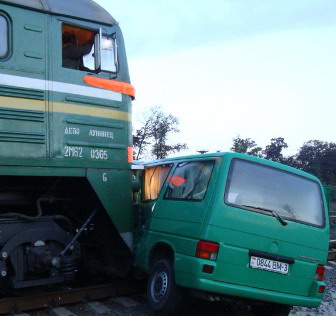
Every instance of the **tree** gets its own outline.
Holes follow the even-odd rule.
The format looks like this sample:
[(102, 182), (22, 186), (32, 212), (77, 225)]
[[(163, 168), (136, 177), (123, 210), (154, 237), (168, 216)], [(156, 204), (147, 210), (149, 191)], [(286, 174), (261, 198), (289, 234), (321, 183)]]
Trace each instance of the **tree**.
[(311, 140), (304, 143), (296, 156), (297, 167), (309, 173), (311, 173), (318, 177), (324, 184), (336, 184), (336, 143), (330, 142), (330, 143), (317, 140)]
[(277, 137), (279, 138), (272, 138), (271, 140), (271, 144), (266, 146), (264, 152), (263, 150), (264, 158), (266, 159), (281, 163), (285, 163), (286, 159), (283, 157), (282, 152), (283, 149), (288, 147), (287, 143), (286, 143), (282, 137)]
[(152, 107), (147, 115), (146, 114), (142, 123), (142, 127), (138, 129), (133, 137), (133, 142), (134, 146), (137, 150), (137, 154), (135, 155), (135, 159), (141, 159), (148, 146), (151, 146), (150, 153), (157, 159), (166, 158), (171, 153), (178, 152), (182, 150), (187, 149), (187, 145), (184, 143), (172, 144), (168, 144), (168, 138), (171, 133), (178, 133), (179, 131), (178, 127), (179, 123), (178, 118), (170, 114), (165, 114), (160, 107)]
[[(312, 174), (319, 178), (324, 185), (328, 185), (332, 187), (333, 192), (336, 192), (333, 186), (336, 186), (336, 143), (316, 140), (311, 140), (304, 143), (297, 154), (289, 156), (284, 156), (282, 152), (288, 146), (283, 137), (272, 138), (270, 144), (266, 146), (264, 150), (257, 146), (255, 142), (250, 138), (242, 139), (239, 135), (233, 139), (233, 144), (230, 151), (233, 151), (258, 156), (296, 168)], [(336, 193), (332, 193), (334, 194), (336, 197)]]
[(261, 147), (257, 147), (257, 145), (255, 141), (254, 141), (250, 138), (246, 138), (244, 139), (239, 136), (241, 135), (237, 135), (233, 140), (233, 144), (230, 150), (233, 152), (242, 153), (255, 156), (261, 157), (262, 149)]
[(148, 145), (150, 145), (150, 140), (152, 136), (152, 130), (154, 122), (153, 121), (160, 109), (159, 107), (152, 107), (148, 113), (145, 113), (143, 118), (141, 122), (142, 126), (138, 129), (136, 131), (134, 135), (133, 136), (133, 148), (135, 149), (135, 153), (136, 153), (134, 158), (137, 160), (141, 158), (143, 155)]
[(283, 159), (282, 163), (291, 167), (297, 168), (299, 169), (297, 158), (297, 155), (290, 155), (292, 156), (283, 157)]

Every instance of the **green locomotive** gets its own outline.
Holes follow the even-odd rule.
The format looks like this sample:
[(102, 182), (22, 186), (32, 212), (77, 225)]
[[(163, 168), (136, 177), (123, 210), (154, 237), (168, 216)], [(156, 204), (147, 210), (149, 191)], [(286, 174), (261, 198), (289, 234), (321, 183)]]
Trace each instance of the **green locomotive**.
[(124, 43), (120, 28), (112, 16), (92, 0), (0, 0), (0, 282), (3, 286), (16, 289), (63, 282), (73, 279), (76, 273), (110, 276), (124, 276), (132, 264), (132, 184), (130, 165), (132, 156), (131, 117), (131, 102), (134, 96), (134, 90), (130, 83)]

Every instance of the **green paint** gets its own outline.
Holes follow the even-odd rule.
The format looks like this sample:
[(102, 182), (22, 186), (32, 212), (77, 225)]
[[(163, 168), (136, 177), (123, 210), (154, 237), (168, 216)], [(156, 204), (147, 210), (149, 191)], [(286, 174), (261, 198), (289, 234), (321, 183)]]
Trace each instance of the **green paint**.
[[(93, 95), (77, 94), (69, 88), (66, 92), (51, 91), (53, 86), (50, 82), (74, 85), (83, 89), (95, 89), (85, 84), (84, 77), (88, 75), (99, 78), (130, 83), (123, 37), (119, 27), (111, 16), (102, 7), (98, 10), (93, 2), (83, 0), (83, 7), (76, 9), (76, 14), (71, 15), (72, 9), (62, 1), (57, 1), (58, 15), (43, 12), (33, 5), (30, 9), (0, 1), (0, 13), (9, 19), (9, 44), (10, 52), (6, 58), (0, 60), (0, 75), (17, 76), (18, 80), (12, 85), (0, 85), (0, 178), (5, 175), (47, 177), (87, 177), (99, 199), (112, 219), (119, 232), (129, 232), (133, 229), (130, 167), (127, 161), (127, 147), (132, 145), (131, 124), (126, 117), (131, 111), (131, 98), (123, 94), (121, 102)], [(116, 75), (105, 71), (98, 74), (62, 68), (62, 22), (98, 32), (101, 27), (104, 34), (116, 34), (118, 46), (119, 71)], [(20, 78), (37, 79), (43, 84), (38, 88), (20, 87)], [(111, 113), (120, 114), (124, 118), (114, 119)], [(60, 13), (63, 7), (66, 11), (63, 17)], [(103, 174), (106, 174), (108, 181), (103, 181)], [(97, 93), (106, 90), (96, 89)]]
[(94, 190), (113, 221), (119, 232), (127, 232), (131, 231), (130, 227), (133, 227), (133, 213), (132, 206), (131, 183), (131, 176), (129, 170), (95, 169), (88, 169), (87, 174), (88, 179)]

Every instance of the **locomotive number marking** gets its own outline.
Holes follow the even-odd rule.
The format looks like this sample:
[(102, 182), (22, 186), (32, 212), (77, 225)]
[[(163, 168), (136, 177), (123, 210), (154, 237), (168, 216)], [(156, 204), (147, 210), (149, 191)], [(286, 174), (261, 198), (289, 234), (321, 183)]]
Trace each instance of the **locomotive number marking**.
[(105, 173), (103, 173), (103, 182), (107, 182), (107, 174)]
[(98, 150), (92, 149), (90, 152), (91, 157), (92, 159), (101, 160), (106, 160), (108, 159), (108, 155), (106, 150)]
[(65, 152), (64, 156), (67, 157), (78, 158), (82, 158), (83, 156), (82, 157), (83, 152), (83, 148), (81, 147), (65, 146)]

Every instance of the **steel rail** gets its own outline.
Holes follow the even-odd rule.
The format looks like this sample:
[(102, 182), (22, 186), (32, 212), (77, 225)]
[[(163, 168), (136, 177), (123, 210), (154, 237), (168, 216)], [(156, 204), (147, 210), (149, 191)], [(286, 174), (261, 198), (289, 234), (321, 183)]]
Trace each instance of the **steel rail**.
[(20, 313), (26, 311), (38, 309), (53, 308), (59, 306), (75, 303), (85, 302), (93, 300), (119, 296), (120, 295), (129, 295), (139, 293), (145, 289), (144, 282), (131, 279), (125, 279), (123, 280), (119, 280), (106, 284), (86, 286), (82, 287), (65, 289), (51, 292), (46, 292), (25, 296), (4, 298), (0, 299), (0, 314)]

